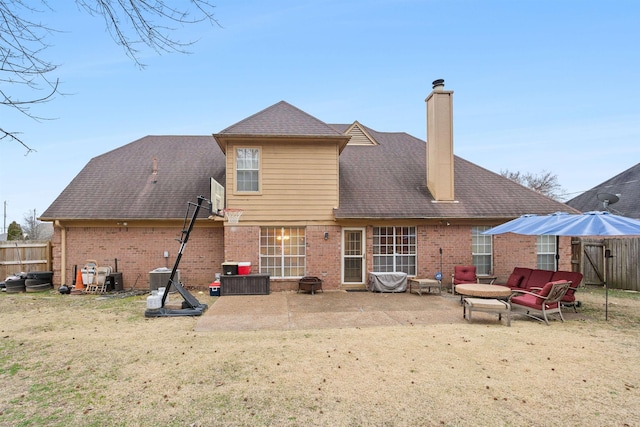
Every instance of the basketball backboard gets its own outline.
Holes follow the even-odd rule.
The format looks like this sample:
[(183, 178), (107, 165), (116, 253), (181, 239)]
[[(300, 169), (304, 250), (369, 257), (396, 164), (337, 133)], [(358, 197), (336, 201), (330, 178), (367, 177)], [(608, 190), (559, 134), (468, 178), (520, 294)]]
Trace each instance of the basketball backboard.
[(211, 184), (211, 192), (212, 214), (222, 214), (225, 207), (225, 191), (224, 187), (213, 178), (210, 178)]

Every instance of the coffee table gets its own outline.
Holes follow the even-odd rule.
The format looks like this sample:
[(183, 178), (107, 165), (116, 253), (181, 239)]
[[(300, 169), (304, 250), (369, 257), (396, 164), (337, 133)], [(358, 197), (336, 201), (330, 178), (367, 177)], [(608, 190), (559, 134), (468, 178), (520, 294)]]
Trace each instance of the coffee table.
[(455, 286), (455, 292), (461, 295), (461, 303), (464, 296), (471, 297), (495, 299), (510, 297), (511, 293), (511, 289), (506, 286), (486, 284), (471, 283), (467, 284), (460, 284)]
[(442, 285), (441, 281), (433, 279), (423, 278), (412, 278), (408, 279), (409, 287), (409, 293), (412, 293), (412, 288), (416, 288), (419, 295), (422, 296), (422, 290), (426, 289), (428, 294), (431, 292), (431, 288), (435, 288), (440, 295), (442, 291)]
[(496, 299), (468, 297), (464, 298), (463, 313), (463, 317), (469, 321), (471, 321), (472, 311), (477, 311), (498, 314), (498, 320), (502, 321), (502, 314), (506, 314), (507, 326), (510, 326), (511, 316), (511, 308), (508, 302)]

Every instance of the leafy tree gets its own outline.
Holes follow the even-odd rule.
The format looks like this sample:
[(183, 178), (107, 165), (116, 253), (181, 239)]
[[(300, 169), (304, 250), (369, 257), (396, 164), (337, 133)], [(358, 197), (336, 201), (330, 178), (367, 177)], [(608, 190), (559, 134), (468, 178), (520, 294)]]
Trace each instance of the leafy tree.
[(560, 200), (566, 195), (566, 191), (560, 185), (557, 175), (545, 170), (541, 171), (539, 174), (535, 174), (528, 172), (523, 173), (518, 171), (501, 170), (500, 174), (505, 177), (522, 185), (556, 200)]
[[(48, 45), (46, 41), (57, 29), (50, 28), (39, 20), (41, 14), (53, 11), (53, 2), (46, 0), (0, 0), (0, 105), (11, 108), (36, 120), (42, 119), (31, 112), (31, 106), (50, 101), (59, 91), (59, 80), (50, 76), (58, 67), (44, 55)], [(176, 27), (205, 21), (217, 25), (213, 12), (214, 6), (207, 0), (183, 0), (179, 2), (167, 0), (74, 0), (79, 9), (92, 16), (102, 17), (108, 31), (114, 40), (137, 65), (141, 67), (139, 46), (145, 45), (158, 52), (184, 52), (193, 42), (183, 42), (173, 36)], [(20, 133), (6, 128), (0, 122), (0, 141), (4, 139), (22, 144), (27, 150), (27, 154), (33, 150), (20, 138)], [(35, 94), (23, 99), (25, 92)], [(173, 5), (182, 2), (181, 6)], [(15, 91), (9, 92), (8, 87)]]
[(15, 221), (14, 221), (9, 224), (7, 231), (7, 240), (9, 241), (18, 240), (22, 240), (23, 238), (23, 234), (21, 226)]

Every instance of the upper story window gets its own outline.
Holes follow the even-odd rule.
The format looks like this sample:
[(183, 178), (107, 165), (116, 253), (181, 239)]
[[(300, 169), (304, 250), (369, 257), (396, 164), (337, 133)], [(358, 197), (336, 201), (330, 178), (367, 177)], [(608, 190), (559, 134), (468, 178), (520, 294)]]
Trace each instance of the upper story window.
[(472, 229), (472, 260), (474, 266), (476, 266), (477, 274), (491, 274), (492, 268), (492, 236), (481, 234), (485, 231), (492, 227), (484, 226), (474, 226)]
[(243, 192), (257, 192), (260, 190), (259, 185), (260, 158), (260, 150), (257, 148), (236, 148), (236, 191)]

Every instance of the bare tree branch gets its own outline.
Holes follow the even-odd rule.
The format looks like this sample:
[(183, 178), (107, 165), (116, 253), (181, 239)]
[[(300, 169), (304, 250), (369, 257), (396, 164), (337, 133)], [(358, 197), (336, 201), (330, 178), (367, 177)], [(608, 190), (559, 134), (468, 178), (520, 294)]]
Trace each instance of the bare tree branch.
[[(31, 107), (51, 100), (59, 93), (59, 80), (48, 77), (58, 66), (46, 59), (45, 52), (48, 47), (45, 39), (56, 31), (33, 18), (53, 9), (46, 0), (0, 0), (0, 106), (12, 108), (35, 120), (45, 119), (32, 113)], [(188, 53), (187, 48), (196, 41), (182, 41), (173, 35), (183, 26), (203, 22), (219, 26), (213, 12), (215, 7), (207, 0), (183, 0), (181, 7), (170, 5), (171, 0), (75, 0), (78, 8), (93, 16), (102, 16), (107, 29), (116, 43), (121, 46), (138, 67), (145, 68), (140, 60), (141, 46), (147, 46), (160, 54), (167, 52)], [(17, 132), (3, 128), (0, 122), (0, 141), (5, 140), (21, 143), (27, 150), (27, 154), (33, 150), (19, 137)], [(42, 6), (41, 10), (33, 6), (37, 1)], [(33, 96), (34, 92), (43, 92), (40, 96)]]
[(535, 174), (528, 172), (523, 173), (518, 171), (501, 170), (500, 175), (547, 196), (554, 199), (559, 200), (563, 198), (566, 194), (566, 192), (559, 183), (557, 175), (545, 170), (541, 171), (539, 174)]
[[(152, 48), (158, 53), (169, 52), (188, 53), (186, 49), (196, 41), (188, 41), (184, 42), (172, 37), (171, 33), (177, 31), (179, 26), (207, 21), (211, 24), (220, 26), (213, 13), (214, 6), (207, 0), (189, 0), (190, 7), (179, 9), (168, 4), (163, 0), (76, 0), (76, 4), (93, 16), (103, 16), (105, 24), (112, 37), (117, 44), (123, 47), (126, 53), (141, 69), (145, 65), (140, 62), (138, 46), (145, 45)], [(195, 12), (190, 9), (195, 8)]]
[(28, 146), (18, 135), (20, 133), (16, 132), (10, 132), (3, 130), (5, 129), (0, 128), (0, 141), (7, 139), (7, 140), (19, 143), (20, 144), (27, 150), (25, 154), (25, 156), (29, 154), (31, 152), (36, 151)]

